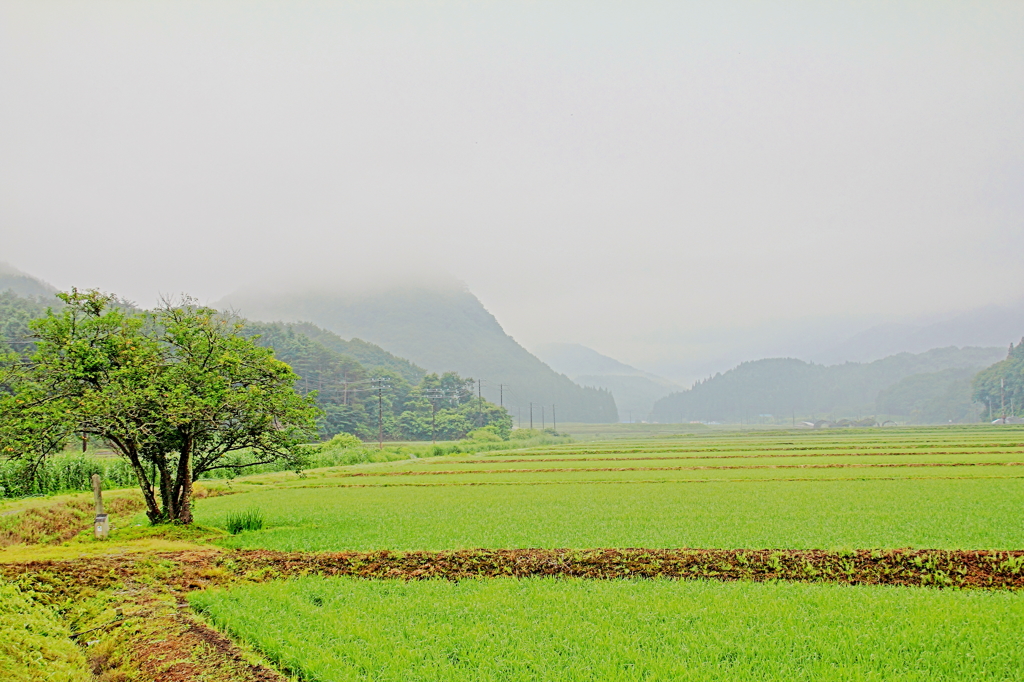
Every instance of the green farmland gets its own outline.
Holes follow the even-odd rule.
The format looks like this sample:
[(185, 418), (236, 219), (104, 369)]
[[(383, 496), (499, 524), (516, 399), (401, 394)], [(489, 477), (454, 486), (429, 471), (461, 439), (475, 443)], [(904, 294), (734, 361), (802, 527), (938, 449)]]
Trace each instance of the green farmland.
[(234, 486), (245, 493), (204, 500), (197, 506), (200, 523), (222, 526), (227, 514), (257, 504), (268, 521), (263, 531), (242, 533), (225, 541), (228, 546), (298, 551), (393, 549), (659, 547), (839, 549), (870, 548), (1014, 549), (1024, 547), (1024, 465), (1024, 430), (964, 428), (879, 431), (716, 433), (659, 440), (560, 445), (467, 457), (435, 458), (310, 472), (305, 478), (290, 474), (260, 476)]
[[(169, 580), (204, 622), (248, 646), (261, 663), (304, 681), (381, 680), (1023, 680), (1024, 572), (1024, 448), (1024, 428), (987, 426), (811, 431), (638, 428), (624, 434), (610, 426), (573, 442), (359, 464), (202, 482), (205, 496), (195, 501), (198, 531), (175, 542), (155, 538), (140, 562), (115, 553), (69, 569), (91, 575), (135, 575), (137, 585)], [(141, 513), (111, 535), (127, 552), (146, 524)], [(79, 628), (110, 623), (111, 591), (104, 607), (76, 616)], [(96, 545), (75, 539), (64, 552)], [(181, 616), (166, 610), (166, 628)], [(991, 582), (979, 566), (1001, 573)], [(174, 656), (157, 647), (154, 661)], [(259, 519), (241, 531), (237, 519)], [(152, 600), (139, 613), (152, 614)]]
[(549, 579), (393, 582), (314, 578), (195, 594), (192, 601), (218, 625), (259, 647), (281, 665), (314, 680), (574, 680), (869, 680), (1018, 679), (1024, 644), (1018, 633), (1024, 625), (1024, 603), (1018, 594), (953, 592), (885, 587), (648, 581), (590, 581)]
[[(220, 544), (233, 548), (313, 552), (357, 550), (462, 550), (474, 548), (593, 548), (598, 547), (852, 549), (860, 548), (1017, 549), (1024, 546), (1024, 429), (975, 427), (803, 432), (769, 431), (632, 434), (610, 440), (323, 470), (304, 474), (272, 474), (234, 483), (238, 493), (204, 500), (197, 506), (200, 523), (219, 526), (230, 513), (257, 506), (265, 516), (265, 528), (226, 537)], [(219, 627), (254, 645), (287, 670), (311, 680), (508, 680), (1019, 679), (1024, 655), (1017, 632), (1024, 623), (1024, 595), (1017, 592), (971, 592), (885, 586), (652, 580), (604, 581), (540, 578), (398, 583), (339, 578), (307, 578), (194, 594), (191, 601)]]

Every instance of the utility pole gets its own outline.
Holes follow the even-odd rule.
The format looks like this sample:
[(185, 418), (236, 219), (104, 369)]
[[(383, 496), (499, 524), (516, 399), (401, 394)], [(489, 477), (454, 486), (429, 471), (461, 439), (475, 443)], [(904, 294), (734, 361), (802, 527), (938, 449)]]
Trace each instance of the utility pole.
[(541, 408), (542, 414), (542, 430), (546, 429), (545, 408), (542, 404)]
[(483, 410), (482, 391), (481, 386), (483, 381), (478, 379), (478, 426), (481, 427), (483, 426)]
[(1004, 378), (1001, 378), (1000, 382), (1001, 390), (1001, 417), (1005, 425), (1006, 414), (1005, 403), (1005, 393)]
[(529, 405), (530, 419), (530, 428), (532, 431), (534, 427), (533, 420), (533, 405), (531, 401)]
[(426, 395), (430, 401), (432, 409), (432, 420), (431, 424), (432, 428), (432, 443), (436, 444), (436, 401), (444, 396), (444, 389), (429, 389), (426, 393)]
[(372, 387), (376, 389), (378, 393), (378, 423), (379, 449), (383, 450), (383, 390), (390, 387), (387, 383), (387, 377), (380, 377), (372, 380)]
[(500, 394), (499, 401), (500, 399), (499, 406), (503, 408), (503, 384), (499, 384), (499, 388)]
[(553, 431), (557, 431), (556, 407), (553, 403), (552, 407), (553, 421)]

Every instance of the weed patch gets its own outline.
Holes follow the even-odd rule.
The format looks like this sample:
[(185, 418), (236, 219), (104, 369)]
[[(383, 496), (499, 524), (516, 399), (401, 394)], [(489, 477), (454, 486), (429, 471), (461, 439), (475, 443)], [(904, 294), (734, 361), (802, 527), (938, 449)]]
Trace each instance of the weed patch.
[(262, 529), (264, 524), (264, 520), (262, 512), (259, 508), (250, 508), (236, 512), (228, 512), (225, 523), (228, 532), (235, 535), (243, 531), (257, 531)]

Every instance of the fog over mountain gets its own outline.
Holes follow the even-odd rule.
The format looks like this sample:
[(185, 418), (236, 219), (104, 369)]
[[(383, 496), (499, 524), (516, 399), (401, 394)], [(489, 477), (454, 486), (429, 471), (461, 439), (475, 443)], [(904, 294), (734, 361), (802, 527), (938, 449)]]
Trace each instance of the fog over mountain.
[(1017, 321), (1024, 292), (1024, 3), (850, 2), (535, 3), (223, 1), (213, 3), (6, 0), (0, 8), (0, 259), (59, 287), (100, 287), (150, 307), (164, 294), (187, 292), (211, 302), (252, 284), (314, 280), (328, 290), (337, 274), (392, 285), (413, 272), (445, 272), (464, 282), (507, 333), (529, 349), (548, 343), (580, 344), (682, 385), (755, 358), (795, 357), (819, 363), (858, 360), (946, 345), (1006, 345), (1024, 333)]
[(0, 292), (7, 291), (12, 291), (20, 296), (29, 297), (50, 297), (57, 291), (53, 286), (26, 273), (21, 271), (7, 263), (0, 262)]
[(288, 290), (284, 285), (243, 289), (217, 303), (218, 307), (234, 309), (247, 318), (269, 321), (312, 322), (344, 338), (367, 340), (434, 373), (453, 371), (478, 380), (478, 390), (490, 401), (508, 407), (517, 420), (525, 419), (529, 425), (531, 405), (535, 407), (535, 424), (552, 423), (552, 412), (563, 421), (588, 422), (617, 422), (616, 402), (610, 392), (581, 386), (547, 366), (506, 333), (496, 319), (461, 282), (436, 275), (431, 279), (405, 280), (394, 284), (338, 280), (331, 289)]
[(778, 322), (736, 329), (725, 329), (703, 334), (695, 334), (678, 339), (679, 355), (646, 364), (647, 368), (685, 385), (756, 358), (791, 357), (827, 365), (849, 362), (870, 362), (900, 353), (922, 353), (931, 349), (950, 347), (988, 347), (1004, 349), (1024, 336), (1024, 301), (1004, 305), (982, 306), (957, 313), (910, 318), (897, 322), (872, 323), (870, 318), (838, 318), (834, 316), (811, 317), (790, 322)]
[(621, 421), (638, 421), (647, 419), (656, 401), (681, 387), (666, 379), (633, 367), (579, 344), (562, 344), (552, 343), (534, 348), (536, 355), (557, 371), (564, 373), (578, 383), (587, 386), (595, 386), (609, 390), (615, 399)]

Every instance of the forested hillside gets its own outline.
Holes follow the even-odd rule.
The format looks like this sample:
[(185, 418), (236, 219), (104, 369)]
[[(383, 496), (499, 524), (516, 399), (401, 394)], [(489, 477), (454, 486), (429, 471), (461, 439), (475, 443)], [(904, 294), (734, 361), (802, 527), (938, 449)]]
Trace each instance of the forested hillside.
[[(665, 422), (694, 420), (727, 422), (756, 421), (763, 416), (809, 418), (813, 417), (852, 418), (886, 413), (882, 407), (916, 410), (921, 422), (948, 421), (975, 421), (968, 410), (957, 411), (964, 403), (963, 383), (958, 394), (954, 384), (962, 375), (952, 374), (918, 380), (888, 394), (881, 393), (908, 377), (958, 369), (971, 376), (1003, 354), (998, 348), (950, 348), (932, 349), (922, 354), (902, 353), (869, 363), (847, 363), (829, 366), (818, 365), (794, 359), (767, 359), (744, 363), (729, 371), (696, 383), (690, 390), (671, 394), (657, 402), (651, 419)], [(935, 401), (947, 394), (953, 405), (940, 408)], [(924, 409), (923, 404), (930, 401), (931, 406)], [(909, 419), (910, 414), (895, 414)]]
[(56, 288), (51, 285), (25, 273), (4, 262), (0, 262), (0, 293), (10, 291), (22, 297), (36, 298), (40, 297), (47, 300), (51, 299), (56, 292)]
[(1011, 344), (1005, 358), (980, 372), (974, 378), (971, 386), (973, 399), (984, 407), (988, 415), (999, 418), (1012, 416), (1019, 417), (1024, 415), (1024, 337), (1018, 345)]
[(0, 290), (0, 356), (4, 353), (15, 352), (22, 356), (30, 353), (34, 346), (28, 325), (29, 321), (44, 314), (49, 304), (43, 298), (19, 296), (12, 290)]
[[(308, 325), (251, 322), (246, 324), (245, 333), (258, 337), (258, 344), (273, 348), (277, 358), (290, 365), (301, 378), (296, 389), (303, 394), (316, 392), (318, 405), (325, 411), (321, 432), (325, 437), (344, 432), (369, 440), (377, 439), (381, 425), (386, 440), (460, 439), (475, 428), (494, 427), (498, 434), (507, 437), (513, 423), (506, 410), (488, 401), (477, 398), (473, 378), (464, 378), (453, 372), (430, 374), (368, 343), (358, 344), (359, 351), (374, 364), (364, 365), (355, 358), (332, 348), (325, 341), (343, 347), (344, 342), (331, 333)], [(408, 380), (395, 366), (408, 371), (415, 381)], [(301, 330), (314, 329), (318, 338), (310, 337)]]
[(915, 374), (904, 378), (880, 392), (876, 402), (876, 412), (882, 415), (906, 417), (910, 422), (919, 424), (968, 423), (976, 422), (982, 414), (982, 406), (972, 400), (971, 381), (978, 371), (975, 367), (965, 368), (951, 368), (930, 373)]
[(417, 383), (425, 376), (427, 371), (408, 360), (392, 354), (375, 344), (356, 338), (347, 341), (334, 333), (307, 322), (301, 322), (288, 325), (293, 329), (332, 350), (350, 356), (366, 367), (388, 369), (400, 375), (408, 382)]
[(540, 406), (556, 406), (558, 420), (605, 423), (619, 420), (614, 399), (608, 390), (583, 387), (553, 370), (527, 351), (508, 335), (474, 295), (463, 286), (452, 283), (355, 293), (294, 294), (243, 292), (227, 297), (224, 302), (250, 318), (291, 322), (309, 321), (345, 338), (364, 339), (433, 372), (453, 371), (482, 380), (483, 396), (493, 402), (500, 402), (525, 418), (532, 402), (539, 418)]
[[(244, 335), (258, 336), (258, 344), (274, 349), (276, 357), (291, 366), (300, 377), (296, 390), (302, 394), (315, 393), (324, 416), (320, 424), (321, 435), (326, 438), (345, 431), (367, 440), (377, 439), (382, 426), (384, 438), (390, 440), (460, 439), (475, 428), (492, 427), (499, 435), (507, 436), (513, 423), (506, 410), (475, 396), (473, 380), (454, 373), (428, 374), (421, 368), (370, 343), (359, 341), (344, 341), (332, 333), (309, 324), (295, 325), (247, 322), (243, 328)], [(25, 297), (8, 290), (0, 292), (0, 357), (14, 353), (24, 357), (31, 353), (34, 344), (29, 325), (30, 320), (45, 314), (47, 307), (59, 307), (60, 300), (40, 297)]]

